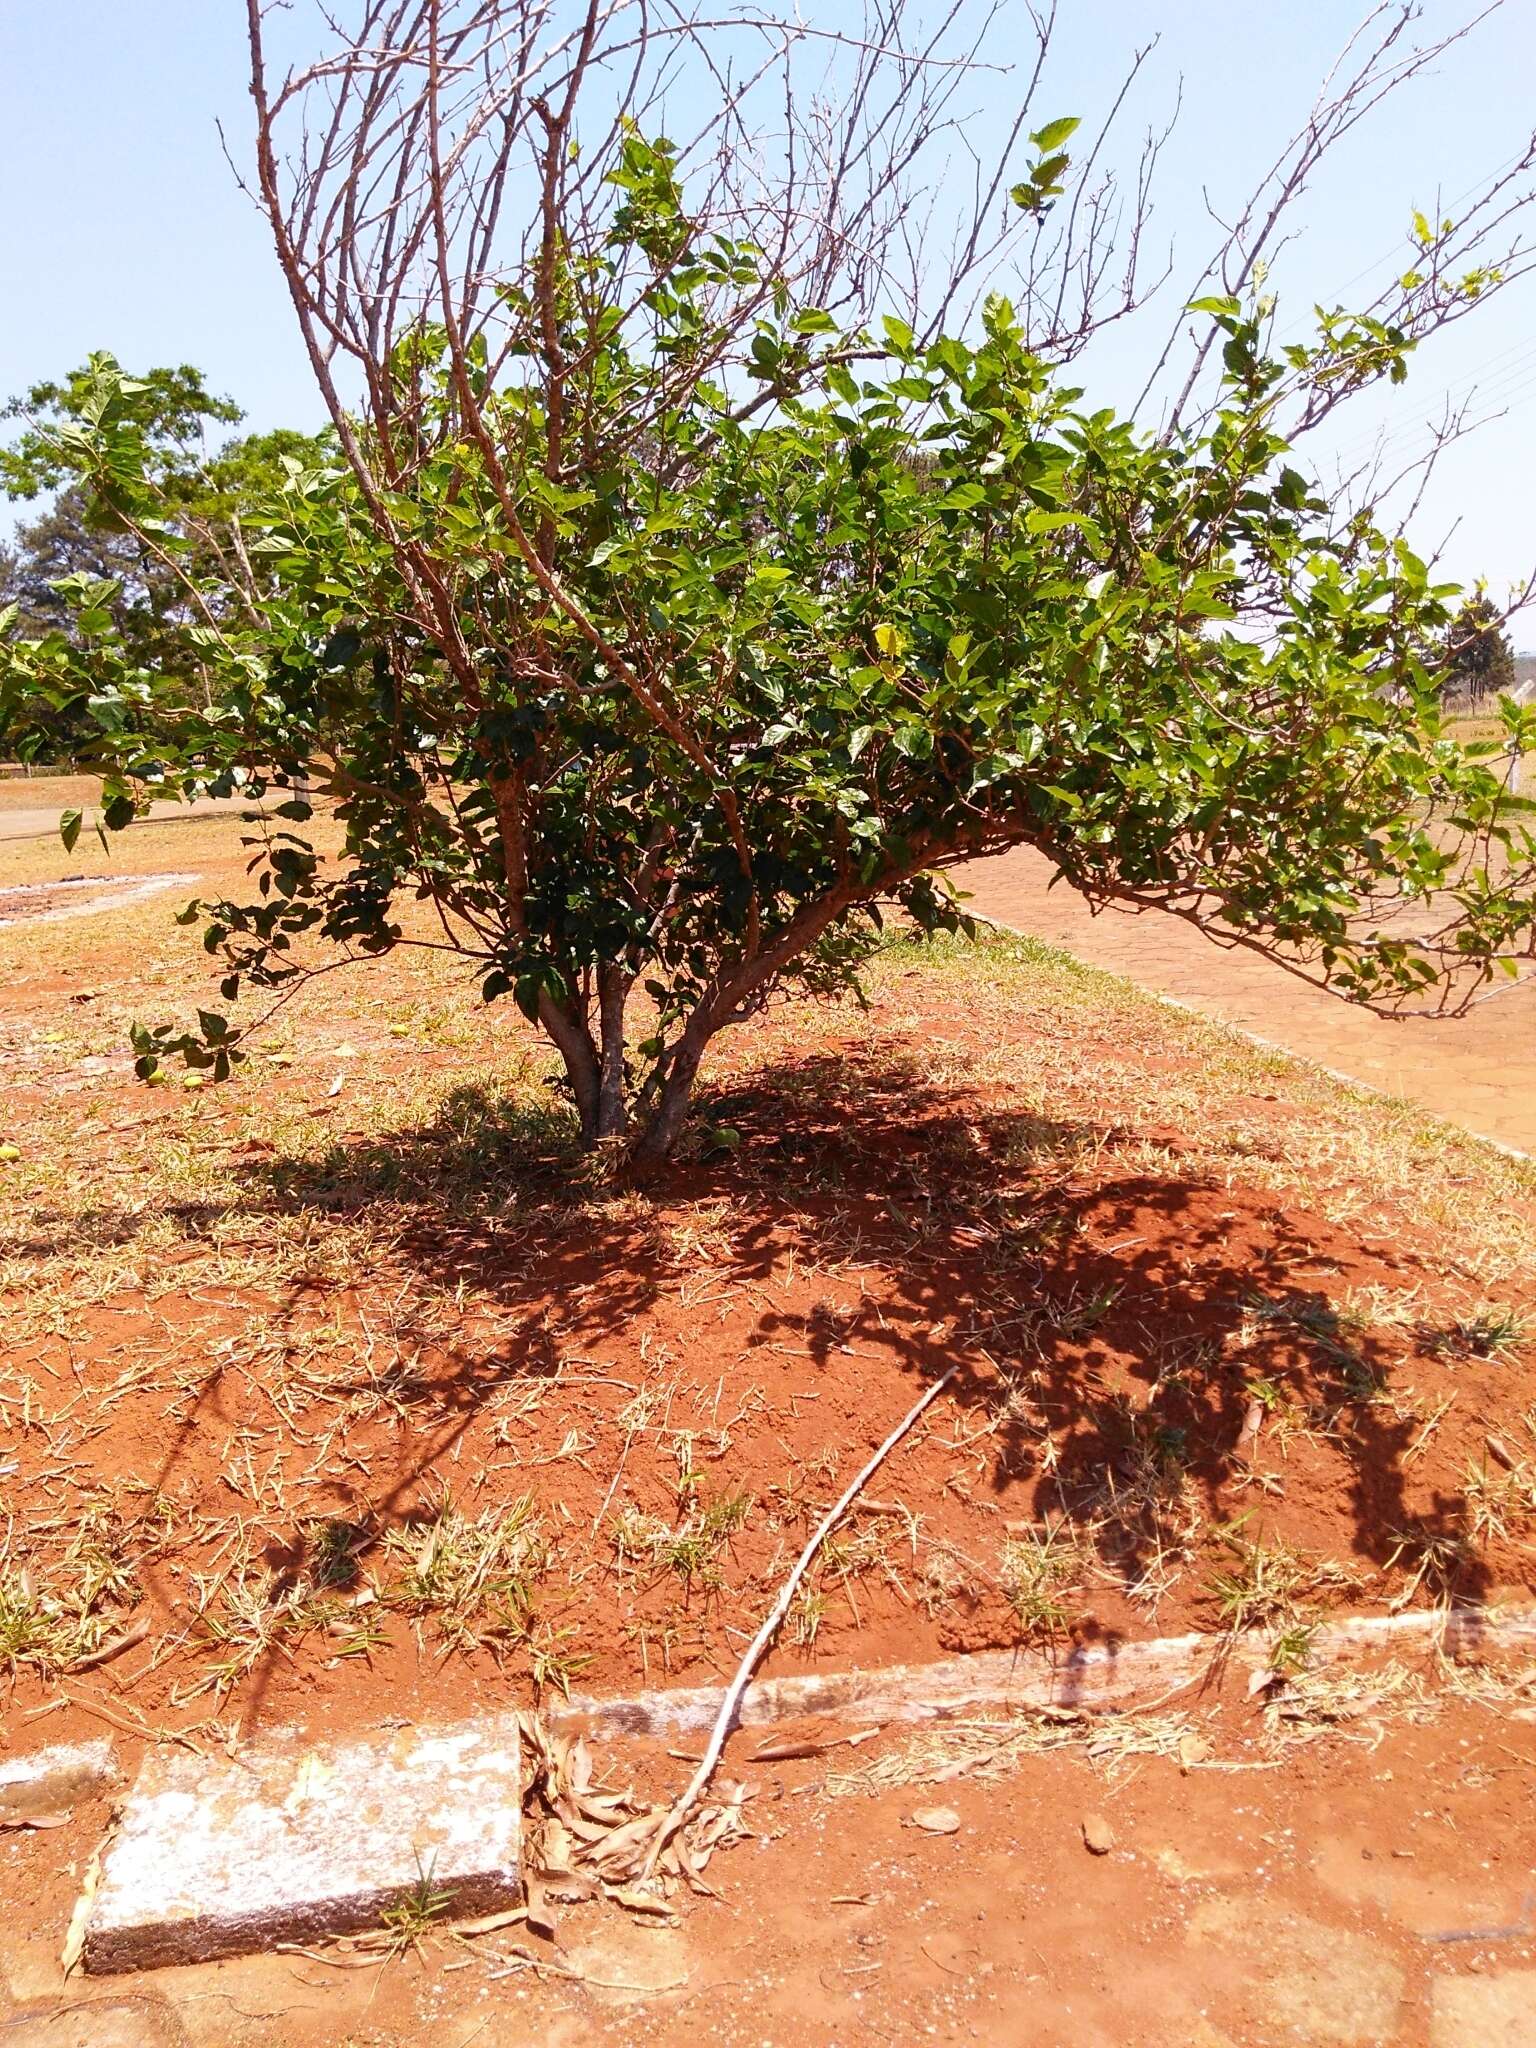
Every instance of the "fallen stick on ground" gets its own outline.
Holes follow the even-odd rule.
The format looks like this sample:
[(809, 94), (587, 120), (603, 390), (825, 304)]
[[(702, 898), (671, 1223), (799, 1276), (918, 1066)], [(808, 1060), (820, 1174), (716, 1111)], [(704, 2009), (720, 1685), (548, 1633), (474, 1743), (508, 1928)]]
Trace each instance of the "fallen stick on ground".
[(69, 1669), (73, 1673), (89, 1671), (110, 1662), (144, 1640), (149, 1634), (152, 1624), (150, 1617), (143, 1617), (104, 1642), (94, 1651), (76, 1659)]
[(642, 1880), (650, 1877), (663, 1850), (687, 1819), (710, 1782), (751, 1676), (782, 1624), (803, 1579), (819, 1548), (893, 1449), (898, 1445), (961, 1368), (958, 1361), (930, 1386), (868, 1460), (819, 1523), (782, 1585), (773, 1606), (744, 1654), (722, 1702), (699, 1766), (683, 1793), (664, 1816), (642, 1870)]

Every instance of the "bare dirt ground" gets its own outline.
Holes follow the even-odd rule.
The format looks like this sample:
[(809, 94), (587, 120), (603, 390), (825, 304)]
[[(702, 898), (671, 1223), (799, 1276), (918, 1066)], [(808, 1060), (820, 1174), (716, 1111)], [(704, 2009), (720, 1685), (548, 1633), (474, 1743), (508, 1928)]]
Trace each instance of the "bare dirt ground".
[[(38, 782), (0, 786), (0, 844), (30, 841), (56, 841), (60, 809), (79, 808), (87, 813), (99, 797), (99, 786), (90, 778), (58, 778), (49, 780), (47, 802), (38, 801)], [(205, 818), (238, 816), (244, 807), (238, 799), (203, 798), (187, 804), (168, 802), (152, 804), (146, 818), (134, 821), (132, 829), (139, 832), (146, 823), (178, 825)], [(16, 801), (10, 792), (17, 788), (26, 791), (29, 801)], [(92, 830), (88, 814), (84, 831)]]
[[(0, 1945), (0, 2027), (9, 2048), (513, 2048), (513, 2044), (794, 2044), (997, 2042), (1012, 2048), (1528, 2048), (1536, 2038), (1536, 1820), (1529, 1797), (1536, 1757), (1534, 1724), (1437, 1687), (1438, 1706), (1359, 1697), (1342, 1724), (1293, 1727), (1297, 1741), (1269, 1740), (1260, 1709), (1204, 1713), (1212, 1759), (1185, 1769), (1174, 1755), (1106, 1749), (1010, 1750), (1000, 1734), (966, 1744), (955, 1730), (879, 1741), (850, 1759), (751, 1765), (751, 1738), (737, 1738), (726, 1766), (757, 1788), (747, 1810), (759, 1838), (710, 1865), (721, 1898), (697, 1901), (677, 1925), (643, 1925), (599, 1906), (568, 1910), (551, 1941), (515, 1928), (467, 1941), (439, 1931), (417, 1951), (384, 1963), (336, 1951), (262, 1957), (120, 1979), (60, 1983), (55, 1953), (71, 1895), (101, 1813), (79, 1816), (70, 1830), (0, 1846), (9, 1913)], [(1082, 1823), (1096, 1815), (1114, 1835), (1108, 1854), (1088, 1853)], [(953, 1834), (931, 1834), (912, 1820), (942, 1804), (958, 1823)], [(658, 1765), (618, 1753), (619, 1778)], [(1460, 1672), (1450, 1682), (1475, 1691), (1480, 1674)]]
[(1023, 848), (956, 871), (957, 886), (969, 893), (973, 910), (1070, 952), (1077, 958), (1183, 1002), (1199, 1011), (1522, 1151), (1536, 1154), (1536, 979), (1504, 987), (1461, 1019), (1381, 1019), (1306, 985), (1282, 969), (1242, 950), (1221, 948), (1168, 916), (1108, 910), (1097, 916), (1067, 887), (1049, 887), (1052, 871), (1042, 856)]
[[(1250, 1624), (1271, 1629), (1285, 1680), (1268, 1700), (1180, 1698), (1105, 1735), (1033, 1722), (877, 1742), (767, 1769), (740, 1736), (726, 1766), (756, 1782), (752, 1844), (710, 1866), (724, 1896), (652, 1930), (582, 1907), (549, 1941), (430, 1947), (380, 1970), (291, 1957), (72, 1990), (49, 1976), (101, 1808), (45, 1833), (0, 1835), (13, 2042), (627, 2040), (993, 2039), (1032, 2043), (1529, 2042), (1530, 1918), (1536, 1673), (1408, 1668), (1338, 1691), (1307, 1672), (1308, 1631), (1328, 1612), (1531, 1595), (1536, 1498), (1536, 1173), (1408, 1110), (1375, 1102), (1030, 944), (890, 949), (872, 973), (869, 1010), (788, 1008), (720, 1051), (703, 1104), (709, 1137), (655, 1187), (621, 1187), (577, 1161), (537, 1043), (431, 955), (319, 984), (286, 1013), (230, 1088), (141, 1087), (129, 1073), (125, 1026), (207, 1001), (208, 963), (164, 895), (66, 922), (0, 929), (0, 1488), (0, 1742), (17, 1749), (113, 1727), (125, 1754), (168, 1737), (214, 1750), (279, 1723), (328, 1731), (728, 1674), (818, 1514), (940, 1365), (964, 1368), (828, 1548), (769, 1668), (782, 1671)], [(217, 819), (141, 827), (115, 846), (8, 848), (0, 882), (197, 870), (210, 893), (240, 873), (239, 826)], [(653, 1753), (617, 1762), (674, 1786), (687, 1765)], [(1118, 1846), (1092, 1857), (1081, 1836), (1089, 1812), (1111, 1820)], [(913, 1828), (912, 1811), (942, 1803), (960, 1818), (952, 1835)]]

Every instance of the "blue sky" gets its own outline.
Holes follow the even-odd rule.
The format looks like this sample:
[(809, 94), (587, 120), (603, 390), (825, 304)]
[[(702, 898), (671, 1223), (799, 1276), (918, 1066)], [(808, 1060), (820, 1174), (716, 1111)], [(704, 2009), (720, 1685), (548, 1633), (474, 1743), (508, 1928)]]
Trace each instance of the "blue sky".
[[(0, 393), (8, 394), (108, 346), (130, 367), (191, 360), (244, 407), (253, 426), (317, 424), (321, 415), (260, 218), (238, 189), (219, 142), (218, 122), (243, 162), (250, 128), (240, 0), (16, 0), (0, 10), (0, 70), (6, 102), (0, 128), (0, 185), (11, 198), (0, 254)], [(1138, 41), (1161, 37), (1143, 73), (1134, 114), (1143, 122), (1166, 115), (1183, 80), (1183, 114), (1163, 162), (1153, 234), (1174, 242), (1183, 275), (1198, 264), (1212, 237), (1203, 202), (1240, 197), (1299, 118), (1359, 9), (1346, 0), (1062, 0), (1059, 41), (1040, 116), (1100, 109), (1110, 75)], [(1405, 264), (1411, 209), (1433, 213), (1516, 154), (1531, 132), (1536, 61), (1536, 0), (1509, 0), (1492, 20), (1352, 137), (1305, 208), (1305, 236), (1285, 254), (1273, 282), (1298, 319), (1315, 298), (1359, 297)], [(1443, 395), (1481, 381), (1502, 418), (1446, 458), (1413, 531), (1426, 551), (1446, 538), (1445, 567), (1465, 580), (1486, 574), (1495, 592), (1536, 568), (1536, 277), (1422, 351), (1404, 391), (1348, 415), (1337, 440), (1352, 445), (1381, 423), (1408, 449)], [(1093, 394), (1112, 404), (1132, 397), (1157, 320), (1102, 343), (1087, 364)], [(1018, 80), (1000, 75), (980, 89), (976, 133), (1007, 116)], [(1424, 32), (1451, 25), (1473, 1), (1426, 0)], [(836, 0), (802, 0), (806, 12), (837, 20)], [(1525, 614), (1516, 642), (1536, 646), (1536, 614)]]

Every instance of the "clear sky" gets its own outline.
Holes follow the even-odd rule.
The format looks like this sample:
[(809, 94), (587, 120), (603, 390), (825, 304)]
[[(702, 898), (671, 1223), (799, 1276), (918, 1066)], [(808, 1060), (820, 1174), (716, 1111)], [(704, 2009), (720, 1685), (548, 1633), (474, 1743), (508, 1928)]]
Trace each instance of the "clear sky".
[[(238, 162), (245, 162), (250, 130), (239, 0), (11, 0), (0, 6), (0, 187), (8, 199), (0, 262), (0, 394), (66, 370), (97, 346), (111, 348), (129, 368), (190, 360), (244, 407), (252, 427), (318, 424), (321, 414), (262, 224), (223, 158), (219, 123)], [(1185, 277), (1213, 240), (1205, 206), (1241, 197), (1303, 113), (1365, 0), (1062, 0), (1058, 45), (1040, 116), (1097, 110), (1134, 45), (1158, 35), (1134, 108), (1142, 123), (1166, 116), (1183, 84), (1183, 110), (1157, 186), (1154, 235), (1173, 242)], [(1435, 215), (1524, 147), (1536, 116), (1536, 0), (1508, 0), (1488, 23), (1351, 137), (1305, 210), (1305, 235), (1286, 252), (1273, 282), (1300, 320), (1314, 299), (1359, 298), (1406, 264), (1411, 209)], [(1351, 411), (1337, 438), (1349, 446), (1380, 422), (1406, 452), (1443, 399), (1481, 381), (1497, 422), (1447, 456), (1414, 529), (1422, 550), (1445, 546), (1446, 570), (1466, 580), (1485, 574), (1496, 593), (1536, 568), (1536, 278), (1531, 278), (1419, 354), (1408, 385), (1372, 411)], [(1088, 366), (1106, 403), (1132, 397), (1156, 321), (1101, 344)], [(1003, 74), (978, 87), (977, 134), (1008, 116), (1019, 80)], [(1425, 0), (1424, 35), (1464, 17), (1476, 0)], [(801, 0), (803, 13), (838, 21), (838, 0)], [(1516, 644), (1536, 647), (1536, 612), (1517, 622)]]

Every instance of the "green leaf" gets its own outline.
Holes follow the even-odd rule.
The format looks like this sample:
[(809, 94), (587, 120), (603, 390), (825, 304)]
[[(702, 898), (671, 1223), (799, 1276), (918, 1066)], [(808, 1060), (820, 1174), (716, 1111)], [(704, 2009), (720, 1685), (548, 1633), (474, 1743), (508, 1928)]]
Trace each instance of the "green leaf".
[(1060, 117), (1046, 124), (1042, 129), (1031, 134), (1030, 140), (1044, 155), (1058, 150), (1075, 132), (1081, 124), (1081, 117)]
[(83, 821), (81, 810), (75, 809), (63, 811), (59, 823), (60, 837), (66, 852), (72, 852), (78, 840)]

